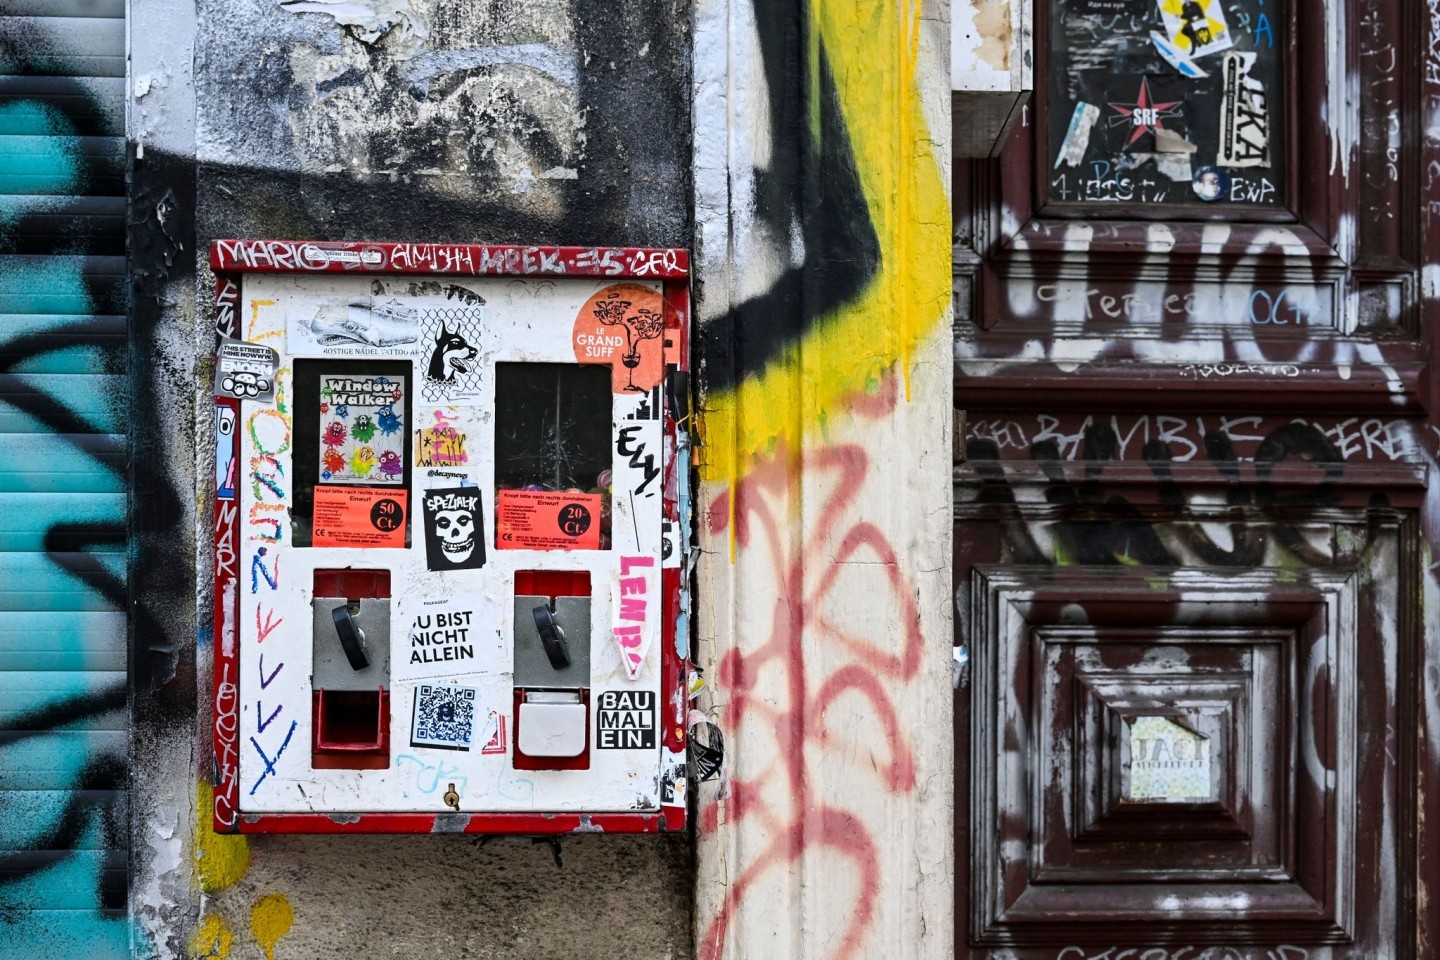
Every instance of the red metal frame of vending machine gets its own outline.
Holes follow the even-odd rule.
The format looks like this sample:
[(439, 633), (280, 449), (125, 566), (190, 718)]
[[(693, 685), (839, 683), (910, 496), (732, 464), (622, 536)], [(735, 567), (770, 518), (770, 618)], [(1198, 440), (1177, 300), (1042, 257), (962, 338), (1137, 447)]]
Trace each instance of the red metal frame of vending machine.
[(687, 589), (690, 514), (687, 422), (690, 308), (686, 250), (220, 239), (210, 247), (215, 291), (214, 828), (220, 832), (444, 832), (541, 834), (679, 830), (686, 823)]

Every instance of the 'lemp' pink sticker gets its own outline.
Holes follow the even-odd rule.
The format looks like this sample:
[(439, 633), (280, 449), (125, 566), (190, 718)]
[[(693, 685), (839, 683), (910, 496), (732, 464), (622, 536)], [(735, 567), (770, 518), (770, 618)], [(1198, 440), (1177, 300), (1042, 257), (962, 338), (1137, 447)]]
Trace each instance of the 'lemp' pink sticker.
[(651, 593), (651, 578), (645, 569), (655, 566), (654, 556), (622, 556), (620, 560), (618, 586), (618, 604), (613, 632), (629, 680), (638, 679), (646, 658), (651, 636), (650, 621), (657, 612), (654, 608), (656, 599)]

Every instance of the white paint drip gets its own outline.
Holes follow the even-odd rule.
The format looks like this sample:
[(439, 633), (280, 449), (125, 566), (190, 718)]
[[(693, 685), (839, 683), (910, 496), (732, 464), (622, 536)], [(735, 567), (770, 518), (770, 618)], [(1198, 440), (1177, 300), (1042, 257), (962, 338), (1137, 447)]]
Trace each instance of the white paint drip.
[(1347, 183), (1349, 176), (1350, 155), (1355, 144), (1355, 136), (1347, 103), (1357, 101), (1348, 93), (1353, 78), (1346, 72), (1343, 54), (1345, 41), (1343, 18), (1344, 12), (1337, 4), (1326, 4), (1324, 10), (1326, 30), (1327, 82), (1326, 114), (1324, 118), (1330, 137), (1332, 155), (1329, 172), (1333, 175), (1338, 167)]

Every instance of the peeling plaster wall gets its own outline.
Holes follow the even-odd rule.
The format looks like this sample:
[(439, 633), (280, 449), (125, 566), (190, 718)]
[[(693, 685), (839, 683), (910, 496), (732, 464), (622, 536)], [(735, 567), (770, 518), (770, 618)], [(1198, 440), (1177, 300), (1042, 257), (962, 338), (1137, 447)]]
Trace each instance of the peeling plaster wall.
[(562, 838), (562, 868), (548, 846), (510, 837), (479, 846), (462, 837), (219, 837), (210, 831), (211, 610), (208, 538), (195, 535), (213, 522), (204, 478), (212, 477), (208, 379), (212, 331), (207, 243), (229, 236), (687, 246), (691, 235), (688, 11), (682, 0), (646, 0), (621, 7), (597, 0), (134, 0), (130, 9), (129, 140), (133, 156), (131, 246), (136, 303), (136, 457), (153, 465), (132, 505), (142, 587), (157, 607), (151, 627), (132, 641), (146, 661), (133, 669), (131, 955), (144, 957), (347, 958), (356, 956), (597, 957), (669, 958), (692, 955), (690, 842), (686, 836)]
[(333, 237), (510, 242), (552, 241), (684, 245), (688, 238), (688, 103), (683, 96), (687, 10), (679, 0), (662, 0), (619, 6), (592, 0), (463, 3), (458, 0), (347, 0), (334, 8), (405, 9), (392, 28), (366, 44), (367, 27), (341, 22), (320, 3), (201, 0), (196, 56), (202, 229)]

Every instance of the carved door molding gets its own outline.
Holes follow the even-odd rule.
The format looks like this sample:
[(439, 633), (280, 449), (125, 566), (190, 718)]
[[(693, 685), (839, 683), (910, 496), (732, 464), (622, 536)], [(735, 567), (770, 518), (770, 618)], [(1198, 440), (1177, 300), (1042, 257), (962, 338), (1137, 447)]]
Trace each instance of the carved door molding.
[[(1436, 100), (1438, 25), (1420, 2), (1275, 0), (1037, 0), (1035, 97), (999, 160), (956, 164), (956, 394), (964, 437), (955, 477), (957, 640), (970, 660), (967, 682), (957, 693), (958, 848), (957, 953), (1010, 960), (1280, 960), (1419, 956), (1437, 921), (1414, 907), (1422, 868), (1423, 738), (1435, 638), (1426, 638), (1421, 595), (1434, 588), (1422, 522), (1435, 456), (1426, 273), (1440, 262), (1428, 220), (1440, 158), (1422, 120)], [(1187, 61), (1208, 77), (1178, 82), (1159, 42), (1191, 7), (1204, 7), (1216, 51)], [(1228, 146), (1248, 68), (1268, 114), (1269, 151), (1258, 166)], [(1160, 728), (1176, 737), (1164, 747), (1141, 734)]]

